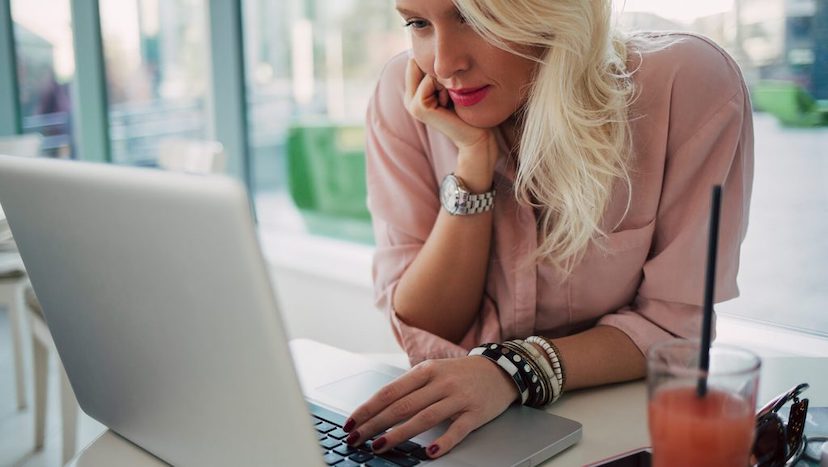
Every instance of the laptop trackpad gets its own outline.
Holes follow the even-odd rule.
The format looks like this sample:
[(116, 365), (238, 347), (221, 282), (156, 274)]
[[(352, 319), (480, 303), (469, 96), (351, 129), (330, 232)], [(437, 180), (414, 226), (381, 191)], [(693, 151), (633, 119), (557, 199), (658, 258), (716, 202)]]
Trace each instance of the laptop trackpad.
[(352, 411), (368, 399), (381, 388), (395, 379), (397, 377), (371, 370), (368, 370), (316, 388), (318, 392), (325, 395), (325, 399), (331, 401), (338, 408), (349, 412)]

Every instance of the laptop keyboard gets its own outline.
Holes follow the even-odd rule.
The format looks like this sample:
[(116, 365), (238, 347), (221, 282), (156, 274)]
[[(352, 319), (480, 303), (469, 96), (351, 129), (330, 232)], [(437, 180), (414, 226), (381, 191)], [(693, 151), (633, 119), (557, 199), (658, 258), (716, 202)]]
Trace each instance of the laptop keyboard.
[(353, 447), (344, 442), (348, 435), (342, 428), (345, 420), (342, 416), (314, 404), (309, 404), (319, 441), (326, 464), (338, 467), (353, 467), (357, 466), (378, 467), (409, 467), (421, 464), (429, 459), (423, 447), (413, 441), (405, 441), (389, 451), (382, 454), (374, 454), (370, 446), (371, 440), (360, 446)]

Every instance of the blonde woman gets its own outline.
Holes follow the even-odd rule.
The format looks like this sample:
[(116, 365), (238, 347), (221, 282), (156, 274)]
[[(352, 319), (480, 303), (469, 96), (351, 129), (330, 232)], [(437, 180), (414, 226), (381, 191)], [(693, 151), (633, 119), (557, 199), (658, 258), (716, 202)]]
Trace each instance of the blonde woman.
[(534, 375), (546, 378), (536, 405), (549, 403), (565, 391), (644, 377), (646, 353), (654, 343), (674, 337), (693, 338), (699, 335), (705, 246), (711, 187), (721, 183), (724, 188), (716, 301), (735, 298), (740, 245), (746, 231), (753, 166), (751, 108), (739, 69), (729, 56), (706, 38), (683, 34), (625, 37), (612, 29), (610, 0), (396, 0), (396, 6), (412, 37), (412, 52), (392, 59), (382, 74), (368, 112), (368, 189), (377, 242), (374, 276), (377, 304), (387, 313), (396, 337), (415, 367), (358, 408), (347, 422), (348, 442), (355, 445), (396, 426), (373, 442), (374, 451), (383, 452), (444, 420), (452, 420), (449, 429), (426, 450), (432, 458), (445, 454), (472, 431), (502, 413), (513, 402), (527, 402), (519, 382), (491, 359), (467, 353), (481, 343), (496, 343), (498, 351), (532, 359)]

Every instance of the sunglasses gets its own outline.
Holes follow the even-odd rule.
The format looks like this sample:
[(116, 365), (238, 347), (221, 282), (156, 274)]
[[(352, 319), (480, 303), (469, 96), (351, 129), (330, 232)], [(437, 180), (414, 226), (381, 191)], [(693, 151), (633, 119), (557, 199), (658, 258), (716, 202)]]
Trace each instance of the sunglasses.
[[(794, 464), (803, 456), (810, 457), (806, 452), (809, 442), (826, 442), (825, 437), (807, 439), (804, 433), (805, 424), (809, 402), (808, 398), (800, 398), (801, 394), (810, 387), (807, 383), (802, 383), (779, 395), (758, 411), (756, 418), (756, 436), (753, 447), (751, 464), (755, 467), (781, 467)], [(783, 421), (782, 416), (777, 412), (788, 403), (792, 403), (789, 411), (787, 423)]]

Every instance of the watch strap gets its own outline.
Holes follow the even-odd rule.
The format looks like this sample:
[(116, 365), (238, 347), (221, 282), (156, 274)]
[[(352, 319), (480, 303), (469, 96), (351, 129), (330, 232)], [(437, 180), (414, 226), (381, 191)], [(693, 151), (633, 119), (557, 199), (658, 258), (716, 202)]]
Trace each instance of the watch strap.
[(475, 214), (485, 212), (489, 210), (493, 207), (496, 193), (496, 190), (493, 189), (487, 192), (478, 194), (470, 194), (467, 199), (467, 205), (466, 214)]

